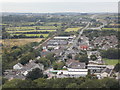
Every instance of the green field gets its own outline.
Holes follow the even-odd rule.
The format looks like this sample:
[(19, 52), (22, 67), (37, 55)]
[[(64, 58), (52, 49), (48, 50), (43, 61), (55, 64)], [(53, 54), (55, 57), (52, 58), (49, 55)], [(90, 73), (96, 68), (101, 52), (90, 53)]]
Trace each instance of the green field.
[(62, 24), (59, 22), (49, 22), (44, 24), (47, 26), (48, 25), (49, 26), (53, 26), (51, 25), (57, 24), (59, 26)]
[(6, 32), (11, 33), (22, 32), (20, 33), (24, 32), (22, 33), (27, 32), (47, 32), (45, 31), (50, 32), (55, 32), (57, 30), (21, 30), (17, 31), (13, 30), (15, 31), (8, 31)]
[(78, 27), (76, 28), (68, 28), (64, 31), (66, 32), (77, 31), (81, 29), (83, 27)]
[(104, 60), (106, 64), (109, 65), (116, 65), (117, 64), (119, 60), (117, 59), (103, 59), (103, 62)]
[(45, 30), (43, 29), (48, 30), (54, 30), (58, 28), (60, 28), (60, 26), (57, 27), (53, 26), (30, 26), (26, 27), (10, 27), (5, 29), (8, 30), (37, 30), (35, 29), (41, 30)]

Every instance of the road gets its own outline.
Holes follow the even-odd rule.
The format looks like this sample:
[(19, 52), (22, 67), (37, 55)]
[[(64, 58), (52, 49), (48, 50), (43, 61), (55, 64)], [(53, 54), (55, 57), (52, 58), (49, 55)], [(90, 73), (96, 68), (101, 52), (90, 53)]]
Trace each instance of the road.
[[(107, 24), (106, 20), (100, 19), (102, 20), (98, 20), (104, 25), (98, 26), (100, 27), (90, 28), (86, 28), (88, 29), (97, 30), (101, 30), (104, 26), (108, 25)], [(92, 19), (99, 16), (100, 15), (94, 15), (93, 14)]]
[[(66, 50), (64, 56), (60, 56), (64, 59), (61, 59), (64, 61), (67, 56), (71, 51), (72, 53), (73, 47), (79, 47), (77, 46), (78, 40), (81, 36), (84, 30), (88, 28), (91, 22), (88, 22), (88, 23), (84, 28), (80, 30), (78, 37), (76, 37), (76, 38), (73, 42), (73, 46), (72, 44), (69, 48), (68, 46), (69, 50)], [(89, 18), (93, 18), (92, 19), (96, 17), (98, 15), (93, 15)], [(75, 52), (75, 51), (74, 50), (74, 52)]]

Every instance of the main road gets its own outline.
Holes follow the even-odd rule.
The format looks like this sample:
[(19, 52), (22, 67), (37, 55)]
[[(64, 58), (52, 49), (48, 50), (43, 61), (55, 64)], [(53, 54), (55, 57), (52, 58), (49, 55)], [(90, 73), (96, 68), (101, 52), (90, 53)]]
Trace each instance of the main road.
[[(65, 59), (70, 52), (72, 52), (74, 46), (75, 47), (77, 48), (78, 46), (77, 47), (78, 40), (81, 36), (82, 35), (84, 30), (88, 28), (91, 22), (88, 22), (86, 26), (80, 30), (78, 37), (76, 37), (76, 38), (73, 42), (73, 43), (69, 48), (68, 46), (69, 50), (66, 50), (64, 56), (62, 56), (63, 59), (61, 60), (65, 60)], [(98, 15), (92, 15), (90, 18), (92, 19)]]

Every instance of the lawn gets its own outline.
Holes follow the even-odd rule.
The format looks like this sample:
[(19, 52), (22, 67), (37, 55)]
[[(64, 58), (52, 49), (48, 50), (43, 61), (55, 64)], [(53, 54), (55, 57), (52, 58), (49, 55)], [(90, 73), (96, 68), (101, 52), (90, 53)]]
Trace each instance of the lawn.
[(83, 27), (78, 27), (76, 28), (68, 28), (64, 31), (66, 32), (77, 31), (81, 29)]
[(2, 43), (3, 43), (4, 46), (10, 46), (8, 47), (16, 46), (20, 46), (33, 42), (39, 42), (43, 39), (39, 38), (25, 38), (23, 39), (4, 39)]
[(117, 64), (119, 60), (117, 59), (103, 59), (103, 62), (104, 60), (106, 64), (109, 65), (116, 65)]

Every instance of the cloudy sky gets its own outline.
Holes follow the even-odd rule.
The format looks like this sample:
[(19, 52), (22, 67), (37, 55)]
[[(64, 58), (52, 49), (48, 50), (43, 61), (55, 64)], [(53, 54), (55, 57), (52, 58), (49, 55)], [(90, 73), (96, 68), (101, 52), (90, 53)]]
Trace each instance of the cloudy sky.
[(30, 13), (28, 12), (33, 13), (47, 13), (64, 12), (117, 12), (118, 10), (118, 1), (120, 0), (0, 0), (1, 8), (0, 7), (0, 12), (19, 12), (24, 13), (22, 12)]

